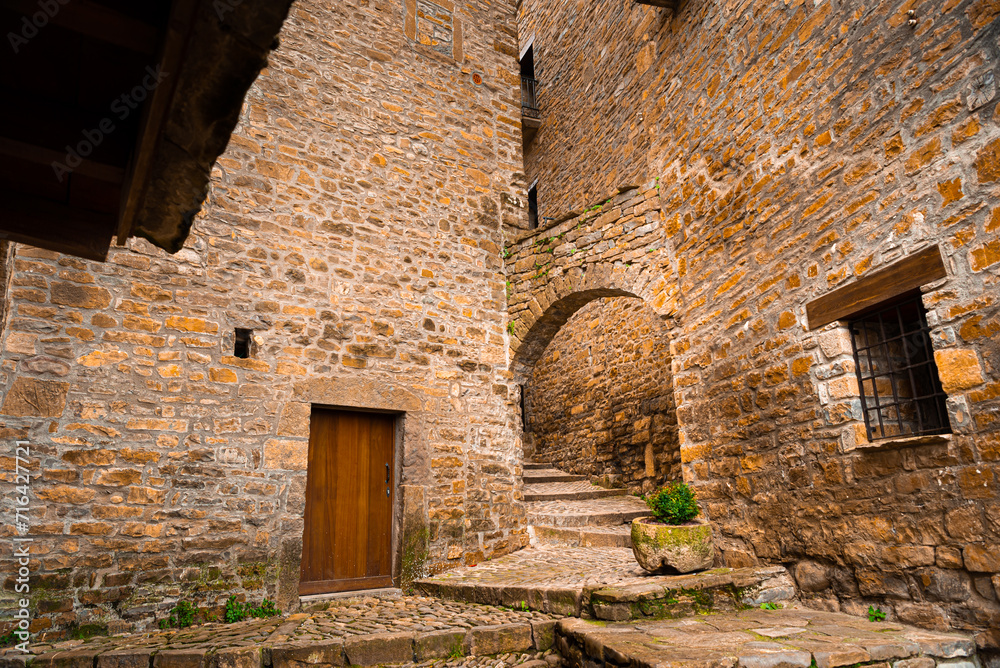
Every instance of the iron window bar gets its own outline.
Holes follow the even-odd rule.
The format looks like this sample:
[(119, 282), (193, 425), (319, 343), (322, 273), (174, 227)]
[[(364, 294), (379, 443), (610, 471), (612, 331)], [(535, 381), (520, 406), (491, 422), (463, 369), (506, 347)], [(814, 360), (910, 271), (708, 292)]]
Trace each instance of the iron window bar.
[(521, 82), (522, 115), (527, 117), (536, 118), (540, 118), (540, 109), (537, 102), (537, 80), (533, 78), (521, 75)]
[(870, 442), (892, 438), (950, 433), (951, 429), (946, 408), (946, 395), (942, 388), (933, 355), (927, 320), (920, 293), (912, 293), (898, 300), (851, 319), (849, 326), (867, 436)]

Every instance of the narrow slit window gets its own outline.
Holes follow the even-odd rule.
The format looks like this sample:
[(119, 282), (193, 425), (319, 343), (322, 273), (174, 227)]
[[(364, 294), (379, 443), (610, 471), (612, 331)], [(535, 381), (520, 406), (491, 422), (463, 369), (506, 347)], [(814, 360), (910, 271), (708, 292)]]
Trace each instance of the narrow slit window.
[(920, 293), (913, 292), (893, 301), (878, 305), (870, 311), (850, 319), (849, 323), (868, 441), (949, 433), (951, 429), (946, 407), (946, 395), (942, 388), (934, 359), (927, 320)]
[(234, 339), (234, 356), (238, 358), (245, 359), (250, 357), (251, 348), (252, 330), (241, 328), (236, 328)]
[(539, 221), (538, 212), (537, 185), (532, 185), (528, 192), (528, 205), (529, 229), (537, 229)]

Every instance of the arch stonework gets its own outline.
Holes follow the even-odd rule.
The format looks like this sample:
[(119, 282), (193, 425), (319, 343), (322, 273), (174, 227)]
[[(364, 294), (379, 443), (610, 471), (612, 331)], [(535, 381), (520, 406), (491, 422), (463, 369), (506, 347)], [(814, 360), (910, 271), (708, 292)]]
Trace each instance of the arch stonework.
[(671, 226), (664, 224), (657, 181), (644, 186), (620, 188), (618, 194), (582, 211), (573, 211), (544, 228), (521, 234), (504, 250), (507, 263), (507, 285), (511, 370), (517, 382), (523, 382), (530, 374), (534, 364), (555, 335), (571, 316), (590, 301), (605, 297), (628, 296), (642, 298), (668, 325), (676, 312), (677, 289), (675, 257), (670, 246)]

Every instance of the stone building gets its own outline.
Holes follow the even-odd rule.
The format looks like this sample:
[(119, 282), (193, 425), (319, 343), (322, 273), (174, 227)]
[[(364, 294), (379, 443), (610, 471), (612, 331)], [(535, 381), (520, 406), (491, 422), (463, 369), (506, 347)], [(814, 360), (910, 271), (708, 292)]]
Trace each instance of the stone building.
[[(996, 98), (1000, 6), (993, 0), (865, 4), (857, 0), (692, 1), (564, 0), (301, 0), (294, 4), (268, 66), (250, 90), (236, 130), (215, 167), (207, 201), (182, 250), (172, 256), (136, 239), (100, 264), (19, 245), (7, 252), (0, 411), (6, 443), (25, 440), (31, 449), (35, 630), (65, 629), (75, 624), (146, 625), (181, 598), (212, 606), (233, 593), (293, 608), (302, 593), (378, 586), (516, 550), (528, 542), (521, 496), (522, 410), (525, 452), (637, 492), (683, 475), (720, 533), (721, 561), (728, 566), (787, 563), (809, 605), (855, 612), (877, 603), (903, 622), (973, 631), (983, 649), (1000, 648), (1000, 240), (1000, 110)], [(317, 491), (343, 488), (362, 503), (348, 505)], [(312, 528), (334, 524), (347, 546)], [(525, 96), (518, 111), (518, 56)]]
[[(1000, 117), (996, 81), (1000, 50), (1000, 5), (989, 0), (857, 2), (670, 2), (523, 0), (519, 8), (520, 43), (533, 100), (526, 103), (533, 135), (524, 160), (539, 229), (510, 235), (508, 275), (514, 380), (527, 386), (528, 422), (558, 414), (568, 433), (593, 434), (600, 429), (586, 399), (615, 394), (620, 378), (600, 377), (573, 351), (586, 344), (626, 351), (634, 340), (624, 303), (641, 301), (662, 320), (659, 346), (669, 345), (678, 439), (683, 476), (696, 487), (702, 506), (721, 532), (724, 564), (782, 563), (791, 566), (803, 596), (813, 606), (863, 614), (869, 604), (879, 604), (897, 619), (929, 627), (971, 630), (983, 648), (1000, 648)], [(535, 452), (572, 468), (578, 456), (544, 433), (535, 438)], [(570, 402), (550, 389), (559, 376), (595, 381)]]
[[(520, 496), (520, 452), (508, 362), (501, 230), (526, 226), (519, 200), (523, 192), (514, 2), (477, 0), (303, 0), (294, 4), (268, 65), (247, 95), (238, 126), (213, 171), (208, 198), (183, 248), (173, 256), (135, 238), (100, 263), (21, 245), (9, 249), (0, 384), (6, 482), (13, 482), (14, 440), (30, 446), (33, 631), (88, 625), (143, 628), (182, 598), (209, 607), (236, 593), (255, 601), (269, 595), (283, 610), (294, 609), (300, 594), (382, 586), (419, 574), (516, 550), (528, 542)], [(4, 599), (14, 598), (11, 554), (3, 555)], [(338, 541), (306, 527), (336, 524)], [(352, 460), (343, 447), (369, 454)]]

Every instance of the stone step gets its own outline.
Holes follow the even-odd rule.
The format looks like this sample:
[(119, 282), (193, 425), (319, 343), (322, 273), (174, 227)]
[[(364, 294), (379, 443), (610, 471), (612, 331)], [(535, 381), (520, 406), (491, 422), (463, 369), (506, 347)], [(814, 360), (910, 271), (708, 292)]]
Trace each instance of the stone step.
[(545, 545), (561, 545), (575, 547), (610, 547), (631, 548), (631, 525), (626, 524), (616, 526), (572, 527), (559, 527), (542, 525), (529, 527), (529, 532), (534, 534), (534, 544)]
[(859, 665), (882, 666), (972, 667), (978, 665), (975, 641), (959, 634), (934, 632), (895, 623), (874, 622), (844, 614), (809, 610), (793, 605), (777, 610), (751, 609), (698, 618), (646, 620), (623, 623), (607, 623), (581, 619), (564, 619), (557, 624), (556, 645), (564, 661), (572, 668), (659, 668), (705, 668), (709, 666), (735, 668), (834, 668)]
[(638, 566), (630, 549), (573, 547), (548, 545), (529, 548), (473, 567), (463, 567), (417, 581), (414, 585), (424, 593), (446, 599), (535, 610), (553, 614), (616, 621), (654, 617), (678, 617), (730, 611), (767, 602), (794, 600), (795, 585), (786, 570), (781, 566), (738, 569), (721, 568), (694, 574), (674, 576), (649, 574)]
[(650, 511), (643, 501), (633, 496), (618, 496), (604, 499), (585, 500), (538, 501), (525, 503), (529, 523), (534, 526), (575, 527), (613, 526), (630, 523), (634, 519), (650, 515)]
[(624, 496), (628, 493), (623, 489), (607, 489), (593, 485), (587, 480), (571, 482), (557, 482), (534, 484), (526, 484), (524, 488), (524, 501), (528, 502), (539, 501), (581, 500), (601, 499)]
[(554, 468), (530, 470), (524, 471), (523, 478), (524, 484), (533, 484), (563, 482), (574, 482), (587, 480), (586, 476), (570, 474)]
[(531, 470), (546, 469), (550, 469), (555, 467), (550, 463), (528, 462), (523, 462), (523, 469), (526, 471)]

